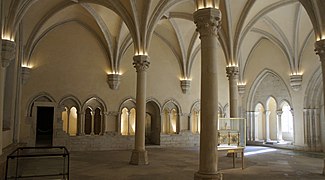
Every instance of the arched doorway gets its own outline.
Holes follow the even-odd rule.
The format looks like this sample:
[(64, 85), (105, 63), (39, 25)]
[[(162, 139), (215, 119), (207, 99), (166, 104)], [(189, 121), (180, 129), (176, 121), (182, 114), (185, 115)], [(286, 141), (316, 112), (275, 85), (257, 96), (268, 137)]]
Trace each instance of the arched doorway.
[(156, 102), (152, 101), (148, 101), (146, 105), (146, 124), (145, 143), (148, 145), (160, 145), (160, 138), (161, 126), (161, 122), (160, 109)]

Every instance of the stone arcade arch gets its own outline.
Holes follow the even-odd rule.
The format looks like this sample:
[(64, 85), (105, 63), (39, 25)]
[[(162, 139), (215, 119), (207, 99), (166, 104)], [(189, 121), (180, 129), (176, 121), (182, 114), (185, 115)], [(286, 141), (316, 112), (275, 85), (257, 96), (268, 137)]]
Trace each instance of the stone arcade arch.
[(162, 107), (162, 115), (163, 119), (161, 123), (161, 130), (163, 134), (178, 134), (180, 131), (180, 115), (181, 111), (180, 106), (175, 100), (168, 100)]
[(57, 122), (55, 121), (56, 117), (56, 113), (54, 113), (56, 109), (56, 103), (54, 99), (51, 95), (48, 94), (43, 92), (44, 93), (39, 93), (39, 94), (29, 101), (27, 110), (28, 114), (27, 115), (26, 120), (30, 122), (30, 126), (29, 137), (27, 140), (27, 145), (32, 146), (44, 146), (52, 145), (53, 139), (54, 136), (53, 131), (57, 126)]
[(106, 119), (105, 114), (107, 114), (107, 109), (105, 104), (104, 101), (97, 97), (91, 97), (93, 98), (89, 98), (83, 105), (82, 110), (83, 117), (82, 115), (81, 119), (83, 126), (84, 124), (82, 132), (83, 134), (92, 135), (103, 135), (105, 131), (105, 121)]
[(61, 114), (61, 121), (59, 124), (62, 123), (62, 126), (58, 125), (58, 130), (62, 130), (69, 134), (70, 135), (81, 135), (81, 125), (82, 127), (80, 113), (81, 105), (80, 101), (75, 97), (71, 95), (65, 97), (59, 102), (58, 107), (58, 114)]

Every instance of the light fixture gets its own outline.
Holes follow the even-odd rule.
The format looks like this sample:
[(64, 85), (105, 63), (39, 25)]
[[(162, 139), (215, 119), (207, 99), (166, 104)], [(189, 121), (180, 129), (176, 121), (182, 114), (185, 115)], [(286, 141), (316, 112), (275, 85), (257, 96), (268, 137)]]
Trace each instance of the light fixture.
[(196, 8), (199, 9), (212, 8), (219, 9), (219, 0), (196, 0)]
[(237, 85), (238, 89), (238, 93), (241, 95), (243, 95), (245, 92), (246, 87), (246, 83), (244, 82), (239, 83)]
[(111, 74), (107, 74), (107, 81), (110, 88), (114, 90), (117, 90), (120, 84), (121, 74), (117, 73), (113, 73)]
[(191, 84), (191, 80), (186, 78), (182, 79), (180, 79), (180, 85), (183, 93), (185, 94), (189, 91)]
[(31, 68), (30, 68), (26, 66), (22, 66), (21, 69), (22, 80), (22, 84), (26, 84), (30, 76)]
[(295, 74), (291, 74), (290, 77), (290, 85), (294, 91), (299, 91), (301, 89), (302, 81), (302, 75), (303, 77), (302, 73), (293, 73)]
[(15, 42), (10, 40), (4, 39), (2, 39), (2, 48), (1, 55), (2, 63), (2, 67), (6, 68), (7, 67), (8, 67), (11, 61), (15, 58), (16, 54), (16, 46)]

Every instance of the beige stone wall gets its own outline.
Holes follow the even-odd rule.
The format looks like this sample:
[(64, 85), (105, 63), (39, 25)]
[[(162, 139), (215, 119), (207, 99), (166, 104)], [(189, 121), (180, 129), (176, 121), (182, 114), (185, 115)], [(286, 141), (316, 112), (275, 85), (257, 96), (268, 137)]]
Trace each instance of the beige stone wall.
[[(295, 148), (302, 149), (305, 145), (304, 140), (304, 136), (303, 129), (304, 131), (303, 118), (303, 107), (306, 90), (309, 81), (315, 71), (319, 67), (320, 63), (317, 56), (313, 52), (313, 47), (312, 40), (309, 41), (303, 53), (302, 51), (302, 60), (301, 67), (303, 74), (303, 79), (301, 88), (299, 91), (295, 91), (291, 88), (290, 83), (290, 79), (289, 75), (291, 74), (287, 58), (286, 58), (281, 50), (275, 45), (270, 42), (271, 41), (262, 40), (251, 55), (249, 60), (246, 66), (247, 67), (244, 73), (244, 80), (247, 84), (246, 85), (246, 91), (244, 97), (244, 106), (248, 106), (249, 102), (248, 95), (251, 90), (252, 92), (254, 80), (256, 80), (259, 74), (266, 68), (275, 73), (283, 80), (288, 89), (288, 96), (280, 97), (284, 93), (278, 94), (281, 88), (273, 87), (278, 82), (262, 82), (265, 83), (269, 83), (269, 85), (262, 87), (266, 89), (260, 89), (260, 92), (273, 90), (270, 95), (276, 95), (275, 98), (279, 101), (278, 104), (281, 103), (281, 99), (285, 99), (289, 100), (291, 105), (293, 109), (294, 122), (294, 142)], [(266, 103), (264, 96), (254, 100), (254, 105), (258, 102)], [(254, 110), (249, 107), (245, 110)]]
[[(22, 101), (21, 106), (22, 110), (21, 137), (22, 142), (32, 141), (31, 132), (34, 127), (36, 119), (35, 117), (25, 117), (28, 114), (27, 109), (31, 100), (41, 93), (46, 93), (54, 99), (56, 106), (63, 97), (71, 95), (77, 98), (83, 105), (88, 98), (96, 96), (103, 100), (108, 109), (107, 113), (114, 112), (118, 112), (121, 104), (126, 98), (130, 97), (135, 98), (136, 78), (135, 68), (133, 66), (133, 45), (130, 46), (121, 60), (120, 64), (121, 82), (120, 86), (118, 90), (111, 90), (108, 85), (106, 79), (106, 75), (110, 70), (109, 62), (103, 48), (89, 31), (76, 22), (64, 24), (56, 28), (46, 35), (37, 45), (31, 57), (32, 72), (28, 81), (23, 87)], [(200, 98), (200, 54), (198, 54), (193, 65), (191, 77), (192, 81), (190, 90), (187, 94), (183, 94), (180, 85), (181, 72), (177, 60), (169, 47), (158, 38), (154, 36), (151, 43), (152, 47), (149, 51), (149, 55), (151, 63), (147, 75), (147, 99), (156, 99), (161, 106), (166, 102), (171, 99), (175, 100), (180, 106), (180, 131), (186, 131), (188, 128), (188, 115), (194, 102)], [(218, 52), (220, 56), (218, 69), (219, 77), (219, 102), (224, 107), (228, 102), (228, 81), (226, 77), (225, 70), (226, 63), (221, 49)], [(106, 131), (117, 131), (116, 126), (118, 126), (118, 116), (108, 117)], [(88, 142), (87, 138), (73, 137), (71, 142), (80, 143), (84, 140)], [(61, 120), (59, 111), (54, 121), (54, 127)]]

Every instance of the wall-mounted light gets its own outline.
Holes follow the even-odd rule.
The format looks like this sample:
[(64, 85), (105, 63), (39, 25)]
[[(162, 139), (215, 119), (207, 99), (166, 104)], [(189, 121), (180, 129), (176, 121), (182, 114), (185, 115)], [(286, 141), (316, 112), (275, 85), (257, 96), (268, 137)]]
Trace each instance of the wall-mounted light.
[(199, 9), (212, 8), (219, 9), (219, 0), (196, 0), (196, 8)]
[(112, 73), (114, 74), (107, 74), (107, 81), (110, 88), (114, 90), (117, 90), (118, 88), (119, 87), (121, 74), (117, 73)]
[(2, 49), (1, 53), (2, 63), (2, 67), (6, 68), (7, 67), (8, 67), (11, 61), (15, 58), (16, 54), (16, 46), (15, 42), (10, 40), (4, 39), (2, 39)]
[(225, 67), (238, 67), (238, 65), (236, 64), (229, 64)]
[(320, 56), (320, 60), (323, 61), (325, 60), (325, 39), (322, 39), (315, 42), (315, 50), (316, 54)]
[(26, 84), (30, 76), (31, 70), (31, 68), (26, 66), (22, 66), (21, 69), (22, 84)]
[(183, 93), (185, 94), (189, 91), (191, 84), (191, 79), (185, 78), (181, 79), (180, 80), (180, 85)]
[(290, 77), (290, 85), (294, 91), (299, 91), (301, 88), (302, 83), (302, 79), (303, 75), (299, 73), (300, 74), (296, 73), (293, 73), (295, 74), (291, 74)]
[(246, 86), (246, 82), (241, 82), (237, 84), (238, 89), (238, 93), (241, 95), (243, 95), (245, 92)]
[(142, 49), (139, 49), (135, 54), (135, 56), (143, 55), (148, 56), (148, 53)]

